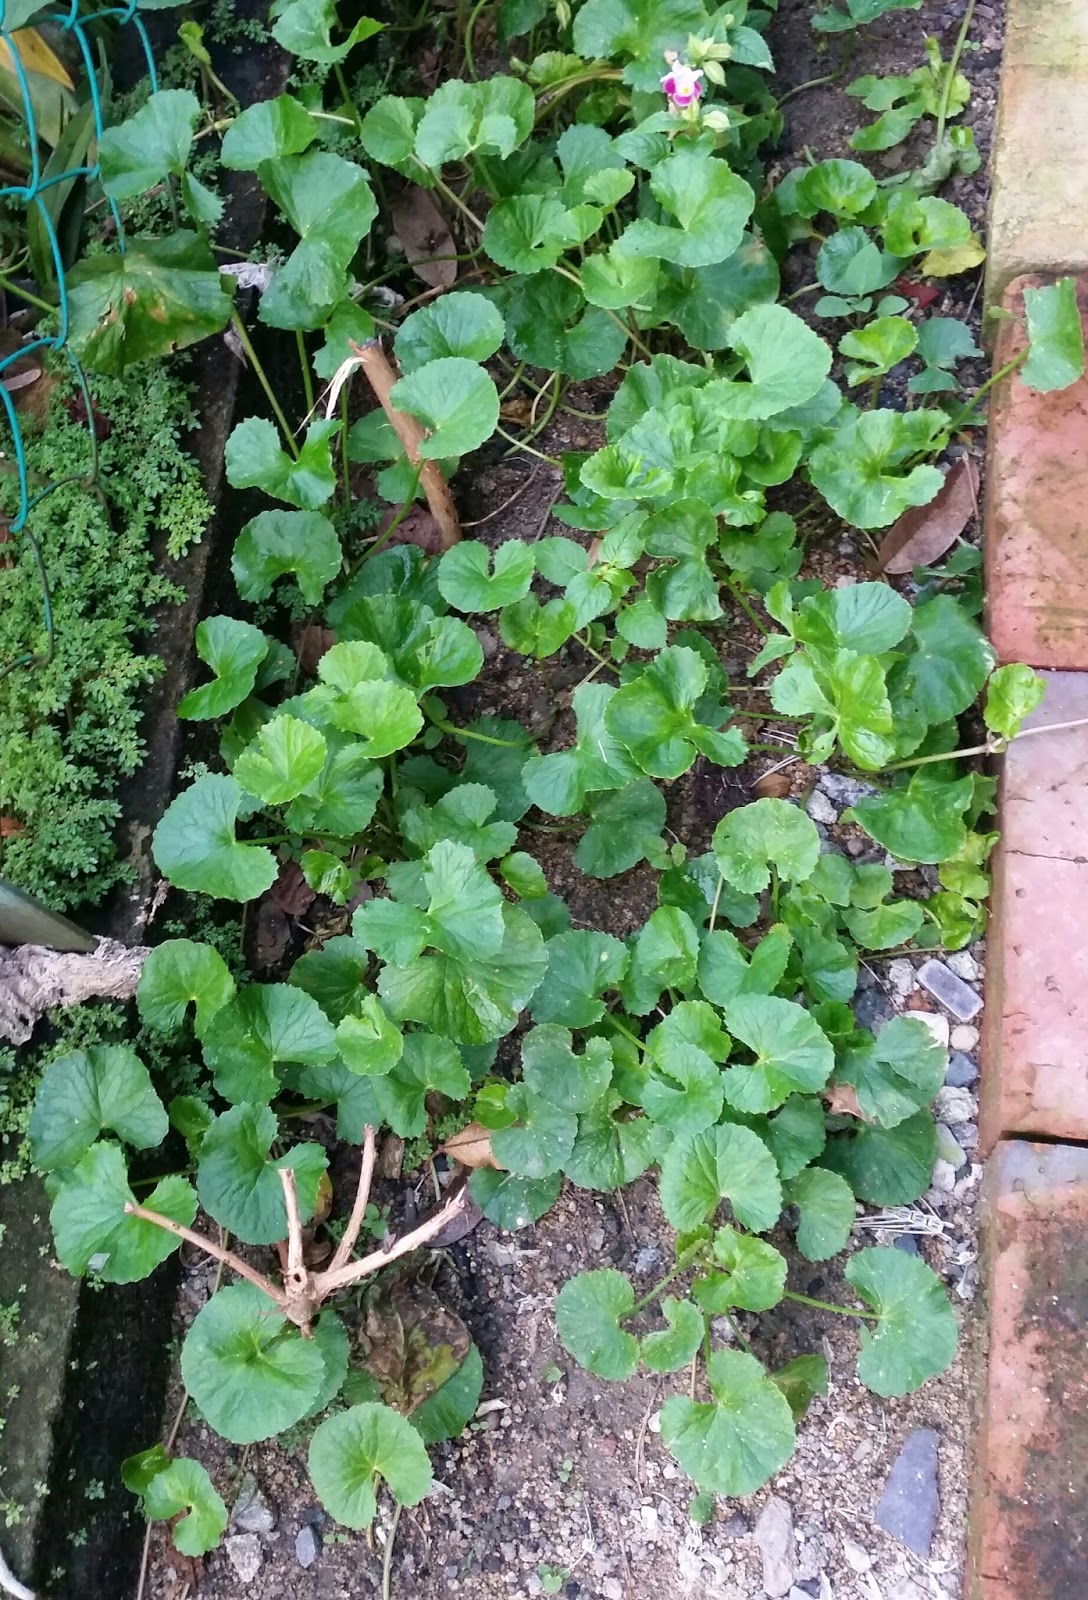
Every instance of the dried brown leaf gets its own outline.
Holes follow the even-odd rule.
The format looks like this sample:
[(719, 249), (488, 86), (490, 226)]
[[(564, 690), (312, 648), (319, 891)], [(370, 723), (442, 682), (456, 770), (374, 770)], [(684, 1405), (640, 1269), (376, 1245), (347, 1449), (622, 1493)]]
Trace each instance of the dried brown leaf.
[(847, 1084), (833, 1084), (822, 1092), (827, 1104), (827, 1108), (830, 1113), (851, 1115), (865, 1122), (858, 1100), (855, 1088)]
[(294, 647), (301, 671), (308, 676), (316, 673), (318, 663), (323, 656), (336, 642), (336, 635), (332, 630), (317, 624), (308, 624), (299, 631), (294, 642)]
[(925, 506), (908, 509), (891, 527), (881, 543), (878, 558), (880, 570), (892, 575), (909, 574), (914, 567), (930, 565), (949, 551), (977, 511), (978, 471), (971, 459), (965, 456), (958, 459), (950, 469), (937, 496)]
[(440, 1152), (472, 1169), (487, 1167), (502, 1170), (492, 1154), (490, 1131), (477, 1122), (472, 1122), (462, 1129), (439, 1147)]
[(257, 912), (253, 959), (256, 970), (265, 970), (277, 966), (287, 951), (291, 938), (290, 926), (286, 914), (270, 893), (261, 899)]
[[(395, 233), (407, 259), (423, 282), (434, 288), (450, 288), (457, 279), (456, 246), (442, 211), (428, 192), (416, 186), (408, 186), (392, 201), (390, 211)], [(449, 257), (435, 261), (434, 257)]]
[(790, 794), (792, 785), (788, 771), (780, 770), (766, 773), (757, 778), (752, 785), (752, 792), (759, 798), (784, 798)]
[(277, 878), (269, 891), (269, 896), (287, 916), (299, 917), (308, 911), (316, 897), (315, 891), (309, 886), (298, 863), (289, 861), (281, 865)]

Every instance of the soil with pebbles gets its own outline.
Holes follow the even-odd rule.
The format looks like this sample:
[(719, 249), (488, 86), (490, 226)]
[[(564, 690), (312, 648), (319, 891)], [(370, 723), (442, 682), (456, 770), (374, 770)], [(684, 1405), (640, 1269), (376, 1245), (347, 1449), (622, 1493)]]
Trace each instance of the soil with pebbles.
[[(552, 1310), (557, 1289), (578, 1270), (611, 1264), (631, 1274), (640, 1293), (665, 1270), (672, 1249), (652, 1180), (605, 1197), (568, 1188), (539, 1224), (510, 1236), (484, 1222), (440, 1258), (434, 1287), (464, 1319), (485, 1360), (484, 1408), (463, 1438), (433, 1451), (436, 1484), (425, 1502), (400, 1516), (391, 1566), (393, 1595), (412, 1600), (468, 1595), (484, 1600), (558, 1592), (572, 1600), (651, 1600), (698, 1594), (710, 1600), (761, 1600), (765, 1594), (820, 1600), (960, 1600), (972, 1404), (983, 1361), (983, 1332), (976, 1302), (978, 1167), (972, 1118), (978, 1028), (947, 1018), (917, 981), (919, 959), (877, 959), (862, 968), (856, 1007), (869, 1027), (902, 1010), (928, 1011), (955, 1046), (946, 1111), (960, 1120), (941, 1129), (942, 1162), (899, 1247), (919, 1252), (948, 1284), (961, 1326), (961, 1349), (951, 1370), (914, 1396), (885, 1402), (862, 1388), (853, 1373), (858, 1341), (851, 1320), (793, 1304), (761, 1317), (749, 1330), (760, 1354), (775, 1365), (804, 1350), (824, 1350), (831, 1366), (830, 1391), (810, 1407), (795, 1457), (761, 1493), (744, 1502), (720, 1502), (711, 1525), (699, 1528), (687, 1513), (693, 1489), (660, 1444), (655, 1422), (662, 1398), (684, 1380), (644, 1377), (613, 1386), (584, 1374), (557, 1343)], [(254, 1524), (252, 1502), (200, 1573), (172, 1561), (159, 1527), (152, 1532), (146, 1594), (160, 1600), (198, 1593), (210, 1600), (345, 1600), (380, 1592), (391, 1509), (383, 1503), (371, 1540), (335, 1527), (318, 1506), (305, 1468), (305, 1434), (245, 1450), (227, 1445), (189, 1412), (176, 1447), (204, 1461), (229, 1504), (252, 1473), (262, 1509)], [(907, 72), (922, 61), (924, 37), (935, 33), (948, 56), (965, 7), (959, 0), (892, 14), (856, 38), (846, 75), (791, 98), (778, 162), (784, 171), (805, 156), (844, 155), (860, 109), (841, 89), (855, 74)], [(455, 719), (491, 712), (520, 718), (546, 748), (562, 747), (570, 731), (569, 692), (594, 666), (576, 643), (540, 669), (507, 651), (486, 623), (480, 630), (487, 660), (482, 680), (450, 696)], [(565, 531), (549, 517), (562, 486), (554, 469), (522, 456), (498, 461), (457, 487), (462, 512), (488, 543)], [(606, 884), (583, 877), (573, 863), (574, 835), (560, 830), (525, 837), (579, 926), (603, 927), (621, 936), (639, 927), (655, 903), (652, 874), (638, 869)], [(923, 1426), (937, 1433), (939, 1509), (931, 1550), (919, 1557), (876, 1525), (873, 1515), (892, 1464), (907, 1437)], [(985, 162), (978, 175), (956, 178), (941, 190), (984, 227), (989, 150), (1001, 49), (1001, 5), (978, 3), (962, 65), (973, 86), (968, 115)], [(751, 798), (756, 777), (779, 760), (767, 754), (735, 774), (700, 765), (669, 791), (669, 827), (693, 850), (703, 850), (720, 815)], [(842, 60), (843, 40), (821, 41), (808, 27), (812, 0), (783, 0), (770, 35), (783, 90), (823, 76)], [(786, 767), (791, 784), (830, 841), (859, 859), (880, 859), (869, 840), (837, 820), (848, 799), (842, 786), (797, 764)], [(866, 576), (867, 550), (851, 530), (824, 524), (808, 569), (831, 581)], [(967, 317), (979, 336), (980, 271), (946, 283), (930, 313)], [(819, 1298), (847, 1297), (838, 1264), (810, 1264), (792, 1254), (791, 1286)], [(178, 1334), (206, 1300), (213, 1278), (203, 1263), (185, 1261)], [(560, 415), (543, 449), (592, 448), (601, 440), (597, 425)], [(735, 628), (722, 645), (723, 659), (740, 681), (757, 641)], [(604, 381), (571, 392), (575, 406), (599, 414), (608, 402)], [(952, 958), (960, 976), (979, 986), (983, 959), (980, 950)], [(920, 154), (910, 148), (872, 159), (879, 177)], [(890, 1236), (859, 1215), (855, 1246)], [(792, 288), (812, 280), (803, 255), (789, 267)], [(759, 738), (788, 747), (789, 730), (768, 723)], [(836, 338), (842, 325), (822, 323), (819, 331)], [(772, 1522), (783, 1542), (774, 1560)], [(394, 1184), (377, 1196), (398, 1203)]]

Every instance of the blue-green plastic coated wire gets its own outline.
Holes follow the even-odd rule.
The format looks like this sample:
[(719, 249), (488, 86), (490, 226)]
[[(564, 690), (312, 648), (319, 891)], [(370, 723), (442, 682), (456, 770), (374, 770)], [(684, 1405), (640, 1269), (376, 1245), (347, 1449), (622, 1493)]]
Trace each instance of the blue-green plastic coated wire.
[[(0, 397), (9, 430), (18, 483), (19, 503), (17, 514), (6, 524), (9, 536), (23, 535), (31, 552), (41, 583), (46, 642), (45, 652), (28, 652), (0, 668), (0, 680), (16, 668), (45, 664), (53, 657), (54, 637), (51, 595), (43, 555), (27, 524), (33, 508), (69, 478), (59, 480), (31, 495), (24, 443), (17, 412), (3, 376), (13, 363), (39, 351), (64, 351), (83, 396), (91, 445), (91, 470), (86, 481), (93, 481), (97, 471), (97, 436), (93, 404), (86, 377), (75, 354), (67, 345), (70, 323), (67, 285), (59, 240), (44, 197), (49, 188), (80, 178), (94, 180), (98, 175), (98, 163), (77, 166), (47, 178), (43, 178), (40, 143), (28, 77), (19, 52), (5, 23), (8, 0), (0, 0), (0, 37), (8, 46), (10, 63), (20, 87), (30, 163), (27, 183), (0, 186), (0, 199), (35, 208), (52, 258), (58, 294), (57, 323), (54, 331), (40, 333), (0, 359)], [(146, 27), (137, 12), (138, 0), (97, 10), (91, 18), (81, 15), (80, 0), (72, 0), (66, 7), (48, 13), (48, 20), (66, 32), (78, 45), (93, 113), (95, 148), (104, 130), (103, 110), (96, 69), (87, 32), (87, 23), (113, 19), (121, 26), (132, 26), (140, 39), (152, 92), (157, 89), (157, 76)], [(108, 200), (121, 252), (125, 247), (122, 219), (115, 201)]]

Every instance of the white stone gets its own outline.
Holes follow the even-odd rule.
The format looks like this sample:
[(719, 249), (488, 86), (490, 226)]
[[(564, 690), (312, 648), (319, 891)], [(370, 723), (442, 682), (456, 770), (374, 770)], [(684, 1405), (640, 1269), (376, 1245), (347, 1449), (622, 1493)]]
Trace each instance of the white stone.
[(916, 986), (915, 968), (911, 962), (904, 958), (898, 958), (888, 963), (886, 971), (886, 976), (888, 984), (895, 994), (901, 998), (905, 998)]
[(979, 964), (971, 953), (966, 950), (962, 950), (945, 954), (943, 963), (957, 976), (969, 983), (976, 982), (980, 976)]
[(797, 1575), (795, 1557), (792, 1515), (789, 1505), (781, 1497), (772, 1495), (765, 1504), (753, 1528), (753, 1538), (760, 1548), (763, 1560), (763, 1585), (765, 1594), (775, 1600), (788, 1595)]
[(961, 1024), (952, 1029), (950, 1039), (952, 1048), (969, 1054), (978, 1046), (980, 1036), (978, 1028), (967, 1024)]
[(224, 1542), (227, 1555), (240, 1581), (246, 1584), (252, 1582), (261, 1568), (263, 1557), (260, 1539), (255, 1533), (228, 1535)]
[(835, 823), (838, 818), (838, 813), (830, 798), (818, 789), (814, 789), (806, 804), (806, 810), (811, 820), (827, 825)]
[(313, 1565), (319, 1555), (319, 1550), (315, 1533), (309, 1524), (304, 1524), (296, 1536), (295, 1543), (295, 1552), (298, 1563), (305, 1569)]
[(922, 1022), (931, 1032), (937, 1043), (943, 1048), (948, 1048), (950, 1041), (950, 1026), (949, 1019), (942, 1014), (919, 1010), (909, 1010), (904, 1013), (908, 1018), (912, 1018)]
[(844, 1537), (843, 1544), (843, 1552), (846, 1563), (855, 1573), (863, 1574), (869, 1571), (873, 1564), (872, 1558), (861, 1546), (852, 1540)]
[(931, 1182), (933, 1190), (939, 1195), (952, 1193), (955, 1187), (956, 1179), (956, 1169), (947, 1161), (939, 1159), (935, 1163)]
[(941, 1121), (947, 1124), (955, 1124), (971, 1122), (975, 1119), (977, 1107), (975, 1097), (968, 1088), (945, 1086), (939, 1090), (935, 1098), (933, 1108), (935, 1116)]

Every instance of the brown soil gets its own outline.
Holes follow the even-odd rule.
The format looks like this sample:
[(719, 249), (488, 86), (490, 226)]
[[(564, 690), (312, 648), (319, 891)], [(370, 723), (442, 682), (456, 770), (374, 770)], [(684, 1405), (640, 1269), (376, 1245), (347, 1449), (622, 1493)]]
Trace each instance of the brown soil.
[[(434, 1286), (466, 1322), (483, 1355), (485, 1409), (462, 1438), (433, 1452), (437, 1484), (424, 1504), (400, 1516), (392, 1562), (392, 1594), (411, 1600), (470, 1594), (478, 1600), (560, 1591), (571, 1600), (657, 1600), (691, 1593), (717, 1600), (758, 1600), (764, 1591), (760, 1553), (749, 1529), (770, 1493), (791, 1504), (797, 1545), (797, 1593), (835, 1600), (935, 1600), (960, 1596), (970, 1417), (982, 1335), (971, 1305), (977, 1166), (943, 1211), (944, 1235), (922, 1240), (921, 1251), (947, 1282), (961, 1285), (962, 1350), (952, 1370), (909, 1399), (883, 1402), (859, 1386), (853, 1371), (857, 1339), (848, 1319), (795, 1306), (748, 1322), (758, 1354), (776, 1362), (805, 1350), (825, 1350), (831, 1366), (831, 1393), (811, 1407), (796, 1456), (762, 1493), (743, 1503), (720, 1502), (713, 1524), (701, 1530), (686, 1514), (693, 1488), (660, 1445), (654, 1422), (662, 1398), (682, 1386), (683, 1376), (610, 1385), (584, 1374), (557, 1343), (552, 1309), (557, 1289), (579, 1269), (615, 1264), (645, 1289), (661, 1275), (671, 1257), (671, 1238), (649, 1179), (611, 1197), (566, 1188), (555, 1208), (534, 1227), (506, 1236), (484, 1221), (443, 1257)], [(220, 1440), (189, 1411), (176, 1448), (204, 1460), (227, 1501), (246, 1471), (253, 1473), (276, 1519), (255, 1578), (243, 1584), (224, 1548), (207, 1559), (198, 1590), (208, 1600), (341, 1600), (380, 1592), (391, 1507), (382, 1504), (372, 1542), (334, 1526), (318, 1506), (305, 1468), (305, 1436), (241, 1451)], [(949, 53), (963, 5), (927, 3), (920, 13), (898, 12), (860, 36), (841, 84), (806, 90), (790, 101), (780, 163), (793, 166), (807, 145), (819, 156), (842, 155), (859, 110), (839, 86), (860, 72), (903, 72), (920, 63), (924, 35), (935, 32)], [(575, 643), (542, 670), (507, 651), (487, 622), (479, 630), (488, 660), (480, 681), (450, 697), (456, 720), (489, 712), (519, 718), (547, 748), (562, 747), (570, 731), (569, 694), (596, 663)], [(488, 543), (566, 532), (549, 514), (562, 486), (555, 468), (517, 455), (456, 486), (462, 515)], [(922, 1562), (874, 1526), (871, 1518), (892, 1460), (912, 1427), (925, 1425), (939, 1434), (941, 1511), (932, 1557)], [(607, 883), (585, 878), (572, 862), (577, 833), (534, 831), (525, 838), (578, 925), (603, 928), (622, 936), (640, 926), (655, 903), (652, 876), (637, 869)], [(699, 766), (670, 790), (669, 826), (693, 852), (704, 849), (720, 815), (750, 798), (754, 778), (779, 758), (765, 754), (737, 773)], [(783, 0), (771, 36), (783, 88), (825, 75), (840, 58), (841, 42), (822, 48), (808, 26), (809, 0)], [(975, 89), (968, 115), (984, 157), (988, 148), (1000, 55), (1000, 6), (979, 4), (963, 66)], [(826, 579), (864, 576), (867, 551), (855, 533), (825, 522), (812, 546), (812, 567)], [(155, 1528), (147, 1592), (155, 1600), (180, 1600), (191, 1574), (176, 1571)], [(537, 444), (547, 452), (597, 446), (597, 425), (562, 417)], [(969, 315), (978, 331), (978, 274), (952, 281), (932, 309), (937, 315)], [(793, 1259), (791, 1286), (834, 1299), (843, 1289), (837, 1270)], [(985, 169), (944, 189), (982, 225), (987, 191)], [(185, 1274), (178, 1332), (203, 1304), (212, 1276), (196, 1263)], [(757, 644), (745, 627), (719, 642), (724, 661), (738, 681)], [(295, 1537), (308, 1524), (318, 1536), (319, 1558), (306, 1570), (296, 1560)], [(601, 411), (607, 395), (600, 383), (570, 393), (578, 409)], [(757, 737), (785, 743), (789, 731), (768, 723)], [(798, 763), (789, 770), (795, 787), (807, 787), (812, 775)], [(803, 259), (796, 266), (797, 286), (812, 279)]]

